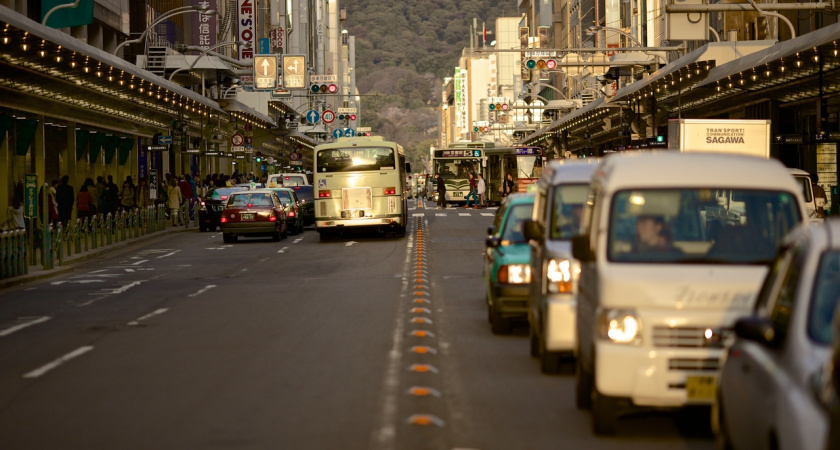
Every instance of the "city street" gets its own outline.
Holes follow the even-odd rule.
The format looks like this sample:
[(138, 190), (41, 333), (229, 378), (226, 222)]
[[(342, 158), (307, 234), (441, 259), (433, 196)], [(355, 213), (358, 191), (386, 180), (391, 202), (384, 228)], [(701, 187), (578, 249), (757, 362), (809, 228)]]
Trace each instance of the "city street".
[(263, 239), (242, 239), (236, 244), (223, 244), (220, 232), (182, 232), (147, 241), (78, 265), (68, 274), (0, 292), (0, 447), (7, 449), (100, 448), (469, 449), (551, 449), (562, 448), (711, 449), (713, 445), (704, 411), (644, 414), (620, 419), (616, 438), (600, 439), (592, 434), (588, 412), (575, 409), (573, 374), (542, 375), (537, 362), (528, 355), (528, 326), (517, 326), (511, 336), (493, 336), (488, 325), (481, 271), (485, 235), (496, 209), (436, 211), (430, 203), (426, 209), (412, 209), (406, 239), (383, 238), (372, 234), (352, 234), (321, 244), (313, 227), (279, 242)]

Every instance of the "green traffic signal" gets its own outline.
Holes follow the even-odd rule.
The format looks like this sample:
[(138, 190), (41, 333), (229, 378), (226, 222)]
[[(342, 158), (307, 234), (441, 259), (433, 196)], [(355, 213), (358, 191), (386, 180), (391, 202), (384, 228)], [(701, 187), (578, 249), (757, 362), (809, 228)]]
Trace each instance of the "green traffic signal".
[(311, 88), (310, 87), (312, 93), (319, 93), (320, 91), (319, 85), (312, 85)]
[(533, 69), (536, 67), (537, 63), (535, 60), (531, 59), (529, 59), (526, 63), (526, 67), (529, 69)]
[(492, 110), (490, 111), (495, 110), (495, 104), (491, 104), (493, 103), (489, 104), (489, 109)]

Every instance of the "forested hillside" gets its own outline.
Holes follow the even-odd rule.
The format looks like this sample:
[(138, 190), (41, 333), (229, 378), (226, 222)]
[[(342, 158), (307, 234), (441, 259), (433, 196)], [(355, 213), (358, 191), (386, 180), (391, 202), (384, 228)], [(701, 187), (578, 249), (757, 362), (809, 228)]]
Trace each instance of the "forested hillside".
[[(483, 22), (491, 33), (497, 17), (517, 15), (517, 0), (343, 0), (340, 5), (347, 10), (346, 27), (355, 38), (356, 48), (356, 74), (357, 86), (362, 96), (361, 126), (369, 126), (378, 134), (402, 143), (414, 156), (416, 165), (418, 154), (426, 154), (429, 147), (436, 139), (437, 114), (435, 110), (439, 102), (442, 77), (451, 76), (463, 48), (469, 46), (470, 28), (476, 18), (480, 33)], [(488, 34), (488, 41), (492, 40), (492, 34)]]

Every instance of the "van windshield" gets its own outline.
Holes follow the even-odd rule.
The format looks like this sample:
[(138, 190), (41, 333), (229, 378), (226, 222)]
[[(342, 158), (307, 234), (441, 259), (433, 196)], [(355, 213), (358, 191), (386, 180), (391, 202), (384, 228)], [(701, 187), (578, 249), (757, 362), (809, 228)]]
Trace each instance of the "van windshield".
[(644, 189), (621, 191), (615, 194), (611, 208), (609, 229), (608, 260), (620, 262), (739, 264), (767, 264), (775, 254), (777, 245), (787, 232), (802, 221), (795, 196), (787, 192), (709, 188), (705, 189)]
[(580, 233), (579, 231), (582, 213), (588, 190), (588, 184), (577, 184), (573, 185), (559, 185), (554, 188), (553, 199), (551, 209), (549, 228), (549, 238), (553, 240), (567, 240)]

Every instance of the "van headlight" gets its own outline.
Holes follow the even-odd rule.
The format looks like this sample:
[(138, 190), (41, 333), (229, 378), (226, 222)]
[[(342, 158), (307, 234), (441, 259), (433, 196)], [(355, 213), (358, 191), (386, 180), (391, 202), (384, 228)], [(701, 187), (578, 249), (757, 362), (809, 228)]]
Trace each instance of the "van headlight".
[(624, 344), (638, 344), (641, 340), (641, 323), (634, 310), (624, 309), (605, 309), (600, 312), (599, 319), (599, 337), (605, 340), (609, 340), (615, 343)]
[(580, 268), (569, 259), (550, 259), (547, 264), (545, 273), (547, 289), (549, 293), (571, 293), (573, 290), (573, 280)]
[(497, 272), (497, 279), (499, 283), (514, 284), (526, 284), (530, 282), (530, 266), (526, 264), (510, 264), (500, 266)]

